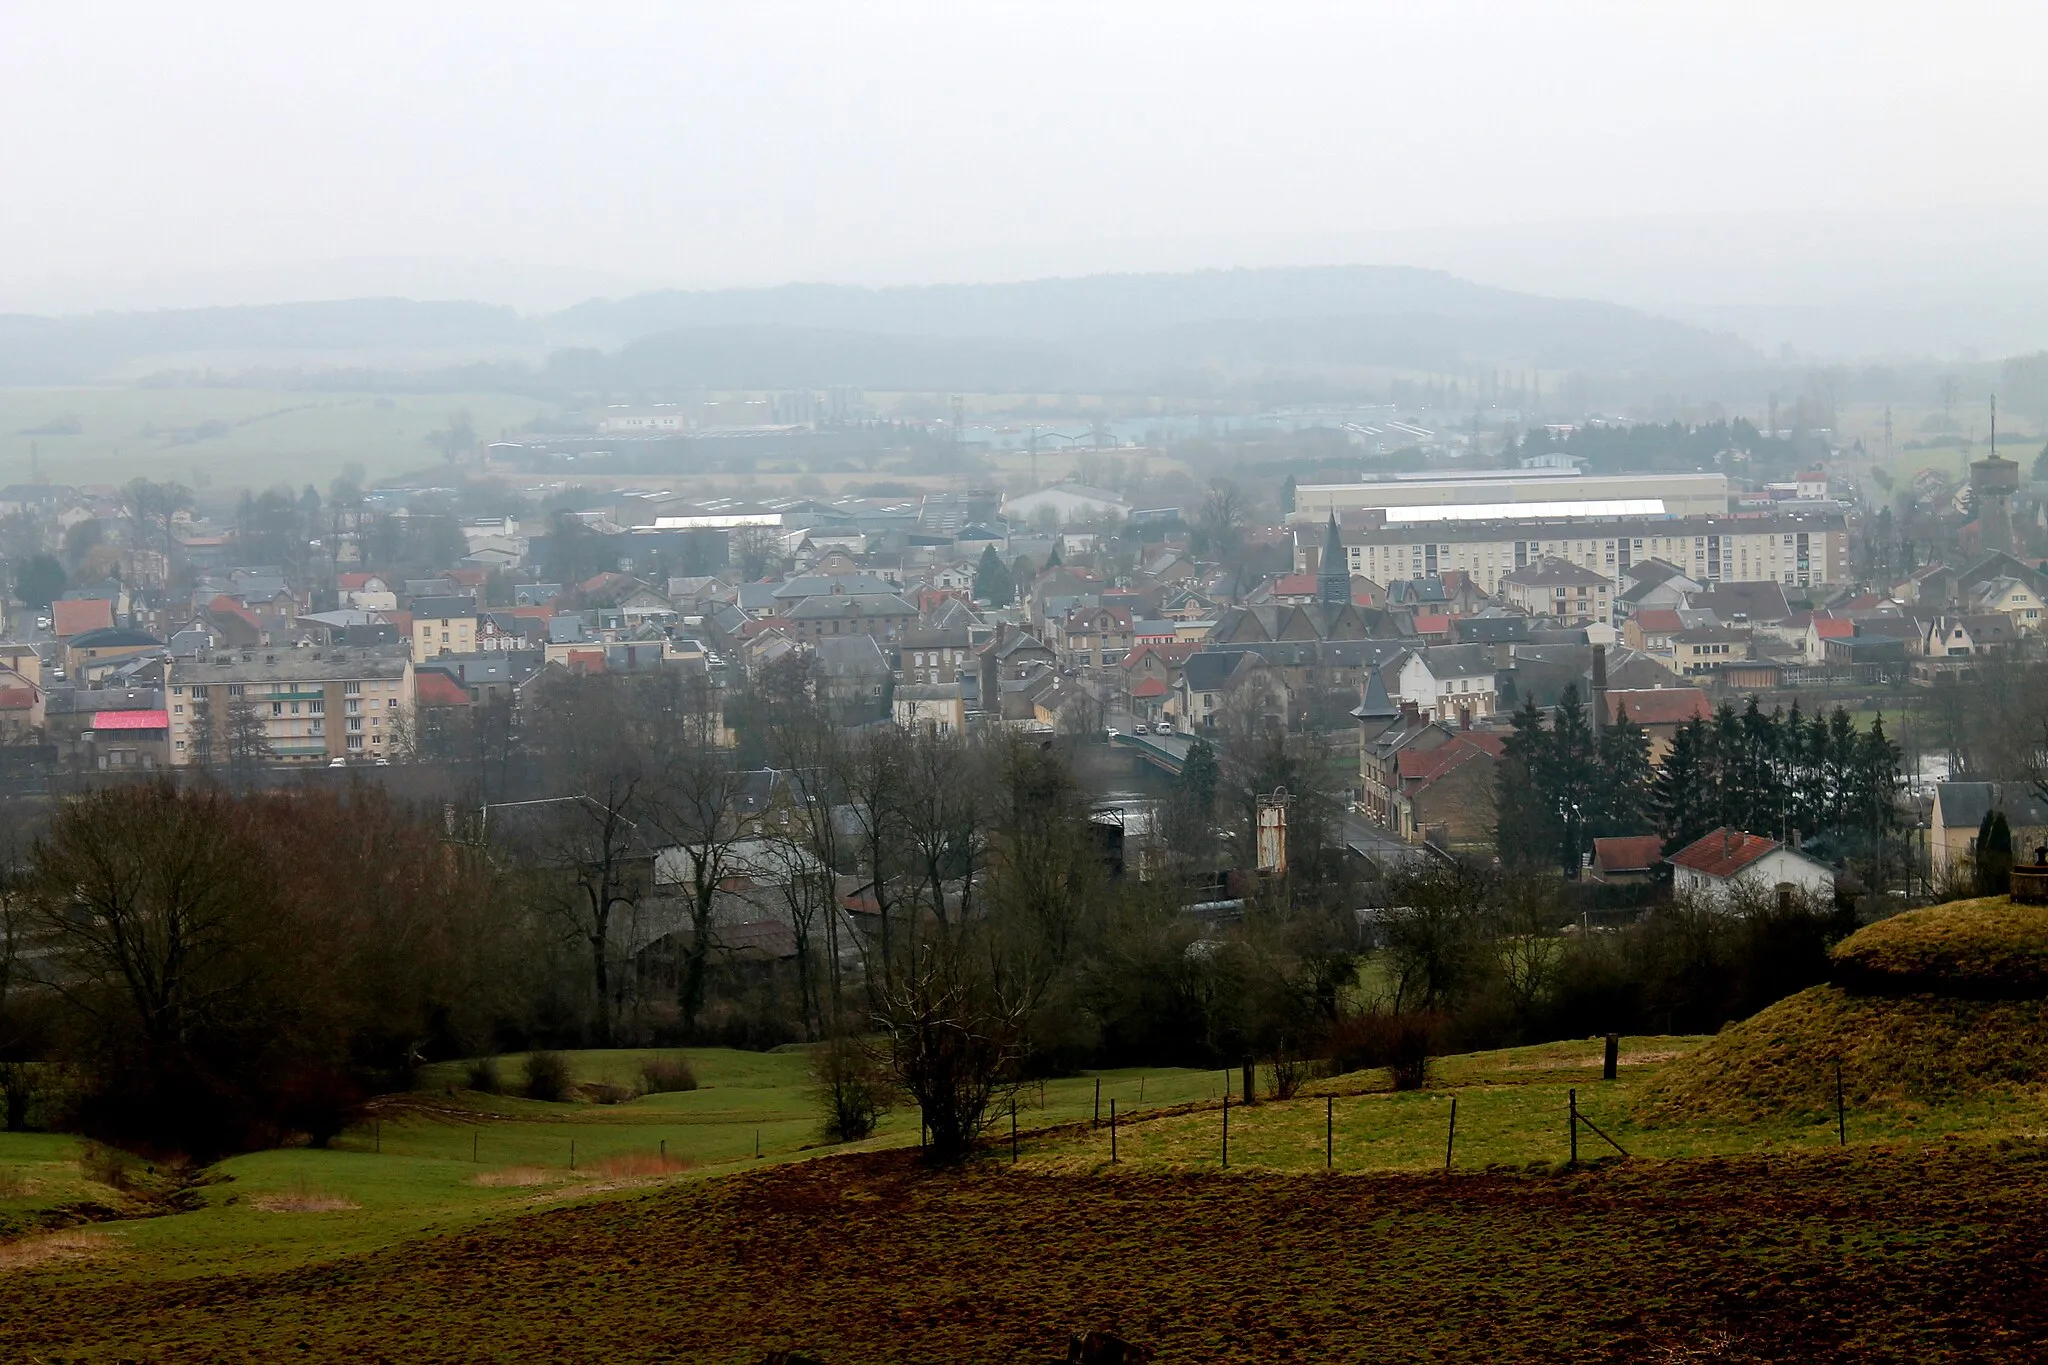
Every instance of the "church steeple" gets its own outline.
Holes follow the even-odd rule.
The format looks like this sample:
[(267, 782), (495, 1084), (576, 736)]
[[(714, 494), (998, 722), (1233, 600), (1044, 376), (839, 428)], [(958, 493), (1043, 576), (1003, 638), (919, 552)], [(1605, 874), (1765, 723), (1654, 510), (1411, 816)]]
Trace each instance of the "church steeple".
[(1328, 520), (1325, 539), (1318, 566), (1317, 587), (1317, 602), (1326, 606), (1339, 606), (1349, 604), (1352, 599), (1348, 561), (1342, 543), (1336, 514), (1333, 510)]

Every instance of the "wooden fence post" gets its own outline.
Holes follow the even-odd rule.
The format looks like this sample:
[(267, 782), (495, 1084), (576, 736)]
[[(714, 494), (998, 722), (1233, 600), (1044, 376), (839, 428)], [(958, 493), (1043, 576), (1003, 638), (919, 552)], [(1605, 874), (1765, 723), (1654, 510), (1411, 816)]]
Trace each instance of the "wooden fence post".
[(1570, 1164), (1576, 1166), (1578, 1155), (1576, 1094), (1575, 1087), (1569, 1091), (1568, 1102), (1570, 1137)]
[(1333, 1130), (1334, 1100), (1333, 1096), (1326, 1096), (1326, 1171), (1333, 1169)]
[(1243, 1089), (1242, 1102), (1245, 1106), (1256, 1103), (1255, 1084), (1255, 1061), (1247, 1055), (1242, 1064), (1242, 1083)]
[(1451, 1169), (1455, 1137), (1458, 1097), (1454, 1094), (1452, 1098), (1449, 1125), (1447, 1136), (1445, 1166), (1446, 1173)]
[(1101, 1078), (1097, 1077), (1094, 1084), (1094, 1098), (1093, 1117), (1091, 1123), (1091, 1127), (1099, 1127), (1101, 1118)]
[(1110, 1111), (1111, 1160), (1113, 1165), (1118, 1162), (1117, 1139), (1117, 1116), (1116, 1101), (1112, 1097)]
[(1605, 1037), (1603, 1072), (1603, 1080), (1612, 1081), (1617, 1078), (1619, 1045), (1619, 1034), (1609, 1032)]
[(1222, 1128), (1222, 1165), (1226, 1170), (1228, 1166), (1229, 1122), (1229, 1105), (1230, 1095), (1226, 1086), (1223, 1099)]

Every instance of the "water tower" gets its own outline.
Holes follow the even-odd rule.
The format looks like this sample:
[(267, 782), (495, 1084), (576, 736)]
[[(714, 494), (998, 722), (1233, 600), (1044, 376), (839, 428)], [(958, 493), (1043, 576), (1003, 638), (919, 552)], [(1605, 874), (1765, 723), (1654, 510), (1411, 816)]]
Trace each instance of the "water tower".
[(1997, 455), (1997, 400), (1992, 396), (1989, 452), (1986, 458), (1970, 464), (1970, 482), (1973, 506), (1978, 518), (1980, 552), (2013, 554), (2015, 547), (2010, 515), (2010, 500), (2019, 487), (2019, 465)]
[(2014, 553), (2014, 542), (2009, 503), (2019, 487), (2019, 465), (2015, 462), (1993, 454), (1970, 464), (1970, 483), (1973, 505), (1978, 519), (1980, 551), (1987, 553), (1993, 552)]

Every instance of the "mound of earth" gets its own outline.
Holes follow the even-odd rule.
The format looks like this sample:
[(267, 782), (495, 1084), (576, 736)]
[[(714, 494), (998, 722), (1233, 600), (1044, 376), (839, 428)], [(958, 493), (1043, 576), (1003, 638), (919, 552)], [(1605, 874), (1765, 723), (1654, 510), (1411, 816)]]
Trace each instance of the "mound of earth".
[(2048, 1080), (2048, 908), (2020, 905), (1998, 897), (1956, 902), (1902, 914), (1862, 929), (1834, 949), (1833, 983), (1801, 992), (1723, 1030), (1714, 1040), (1671, 1065), (1645, 1092), (1637, 1107), (1638, 1118), (1651, 1123), (1698, 1121), (1750, 1122), (1768, 1118), (1820, 1117), (1834, 1111), (1837, 1062), (1848, 1103), (1938, 1103), (2003, 1092)]
[(1908, 912), (1872, 924), (1842, 942), (1833, 952), (1833, 980), (1839, 985), (1861, 994), (1919, 992), (1948, 996), (2035, 999), (2048, 997), (2048, 906), (2018, 904), (2003, 896), (1960, 901)]
[(1835, 1104), (1835, 1064), (1839, 1059), (1845, 1099), (1853, 1106), (1902, 1101), (1933, 1103), (2019, 1087), (2048, 1078), (2048, 1002), (1958, 999), (1933, 995), (1858, 995), (1830, 985), (1810, 988), (1723, 1030), (1714, 1040), (1674, 1063), (1648, 1088), (1636, 1111), (1645, 1122), (1740, 1121), (1832, 1115)]

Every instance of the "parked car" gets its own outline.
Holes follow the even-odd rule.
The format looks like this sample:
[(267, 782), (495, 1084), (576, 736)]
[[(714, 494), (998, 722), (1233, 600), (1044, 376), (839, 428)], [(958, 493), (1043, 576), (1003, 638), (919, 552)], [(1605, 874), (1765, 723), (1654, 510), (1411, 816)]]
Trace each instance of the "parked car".
[(1133, 729), (1133, 733), (1137, 735), (1146, 735), (1150, 733), (1150, 729), (1147, 723), (1140, 722), (1134, 725)]

